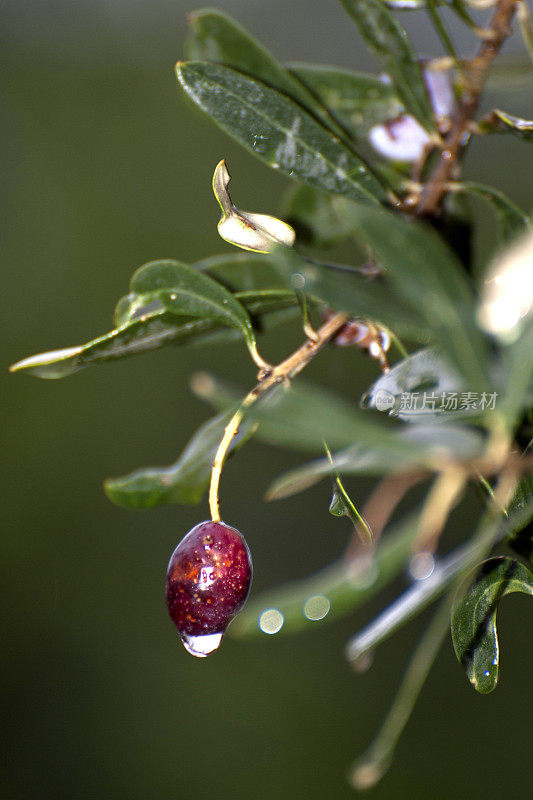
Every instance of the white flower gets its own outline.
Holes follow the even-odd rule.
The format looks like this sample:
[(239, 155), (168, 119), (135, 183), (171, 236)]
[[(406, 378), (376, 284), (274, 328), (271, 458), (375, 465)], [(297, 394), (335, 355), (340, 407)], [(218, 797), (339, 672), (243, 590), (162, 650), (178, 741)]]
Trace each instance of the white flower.
[(213, 191), (222, 210), (222, 216), (218, 224), (218, 232), (224, 240), (243, 249), (261, 253), (269, 253), (278, 245), (293, 246), (295, 239), (295, 233), (292, 227), (279, 219), (268, 215), (241, 211), (233, 205), (227, 189), (230, 179), (224, 158), (217, 166), (213, 178)]

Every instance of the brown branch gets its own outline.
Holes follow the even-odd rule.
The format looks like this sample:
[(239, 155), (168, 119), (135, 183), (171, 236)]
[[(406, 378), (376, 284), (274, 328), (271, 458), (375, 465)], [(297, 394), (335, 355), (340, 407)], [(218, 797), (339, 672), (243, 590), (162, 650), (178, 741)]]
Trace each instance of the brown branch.
[(415, 203), (405, 203), (405, 210), (420, 216), (429, 216), (435, 214), (446, 191), (448, 182), (452, 179), (455, 167), (470, 135), (470, 128), (478, 109), (484, 87), (494, 60), (511, 32), (510, 25), (518, 4), (522, 0), (499, 0), (498, 4), (488, 29), (488, 37), (483, 42), (477, 55), (465, 66), (466, 86), (456, 114), (441, 147), (441, 154), (437, 164), (421, 191)]
[(245, 411), (249, 407), (260, 397), (275, 386), (296, 376), (335, 335), (347, 323), (349, 316), (343, 313), (337, 313), (323, 325), (316, 333), (316, 339), (309, 339), (291, 355), (278, 365), (269, 370), (264, 370), (259, 373), (258, 383), (246, 397), (225, 428), (224, 435), (217, 450), (213, 463), (209, 493), (209, 502), (213, 521), (220, 521), (218, 490), (222, 467), (229, 447), (238, 430)]

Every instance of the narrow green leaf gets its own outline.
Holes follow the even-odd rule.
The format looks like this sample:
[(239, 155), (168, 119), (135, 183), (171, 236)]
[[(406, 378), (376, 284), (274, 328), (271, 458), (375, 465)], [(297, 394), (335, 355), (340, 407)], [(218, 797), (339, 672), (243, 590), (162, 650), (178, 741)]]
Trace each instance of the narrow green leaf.
[(340, 130), (319, 100), (306, 87), (303, 83), (293, 77), (277, 59), (255, 38), (226, 13), (213, 9), (203, 9), (192, 12), (188, 17), (190, 34), (185, 47), (185, 56), (187, 60), (213, 62), (232, 68), (275, 89), (291, 98), (329, 127), (333, 127), (337, 134), (343, 134), (342, 127)]
[(387, 199), (385, 191), (364, 161), (343, 145), (338, 138), (327, 130), (290, 98), (262, 83), (221, 65), (199, 62), (180, 62), (177, 66), (177, 77), (183, 89), (200, 108), (212, 117), (219, 126), (251, 152), (270, 166), (281, 170), (291, 177), (328, 192), (342, 194), (362, 202), (378, 203)]
[(523, 211), (500, 191), (480, 183), (467, 182), (457, 186), (456, 191), (468, 196), (479, 197), (486, 201), (491, 207), (498, 221), (499, 237), (501, 245), (509, 244), (512, 240), (528, 230), (531, 226), (531, 221), (527, 214)]
[(533, 121), (517, 117), (499, 109), (496, 109), (491, 112), (489, 125), (491, 131), (498, 132), (510, 132), (523, 139), (528, 140), (533, 140)]
[(435, 132), (435, 125), (421, 70), (414, 50), (404, 29), (385, 6), (382, 0), (341, 0), (343, 6), (358, 26), (360, 34), (392, 81), (398, 96), (405, 107), (429, 132)]
[(362, 72), (354, 72), (336, 67), (298, 63), (292, 63), (288, 65), (292, 73), (315, 94), (342, 126), (351, 133), (355, 140), (366, 138), (368, 132), (373, 126), (395, 118), (400, 115), (404, 108), (394, 88), (377, 77)]
[(211, 320), (217, 324), (235, 328), (241, 332), (250, 346), (255, 346), (255, 339), (248, 313), (242, 304), (223, 286), (206, 275), (185, 264), (175, 261), (153, 261), (143, 266), (133, 275), (130, 286), (132, 293), (143, 297), (144, 301), (154, 299), (161, 303), (166, 310), (178, 315)]
[(442, 354), (462, 378), (470, 391), (486, 391), (488, 385), (486, 344), (476, 324), (473, 293), (459, 262), (439, 236), (429, 226), (387, 212), (358, 205), (352, 207), (352, 221), (361, 241), (366, 242), (382, 265), (386, 268), (391, 283), (405, 303), (418, 312), (431, 330)]
[[(218, 415), (202, 425), (189, 442), (177, 461), (169, 467), (157, 467), (138, 470), (122, 477), (107, 479), (104, 484), (104, 490), (109, 499), (121, 506), (134, 509), (146, 509), (161, 505), (173, 503), (184, 504), (196, 504), (200, 501), (208, 485), (214, 457), (226, 426), (235, 410)], [(232, 452), (241, 445), (252, 435), (254, 426), (244, 421), (232, 443), (228, 452)]]
[(349, 640), (346, 649), (348, 659), (354, 663), (370, 652), (433, 602), (449, 587), (456, 583), (474, 567), (485, 556), (489, 549), (511, 531), (517, 529), (527, 522), (533, 512), (533, 507), (520, 510), (500, 521), (490, 512), (485, 514), (472, 539), (454, 550), (436, 563), (434, 570), (428, 577), (417, 581), (379, 614), (376, 618)]
[(333, 494), (329, 508), (329, 513), (338, 517), (346, 517), (351, 521), (353, 528), (358, 534), (361, 540), (365, 544), (371, 544), (372, 540), (372, 533), (366, 521), (359, 512), (355, 504), (350, 497), (344, 486), (338, 473), (335, 468), (331, 453), (326, 443), (325, 445), (328, 461), (332, 467), (334, 479), (333, 490)]
[[(245, 417), (261, 423), (259, 433), (263, 440), (274, 444), (305, 451), (323, 452), (324, 439), (332, 449), (342, 449), (355, 444), (359, 447), (381, 450), (382, 458), (388, 453), (389, 465), (409, 458), (411, 463), (425, 464), (429, 466), (431, 459), (431, 444), (421, 436), (412, 435), (405, 438), (405, 428), (387, 419), (377, 419), (368, 412), (362, 411), (354, 404), (348, 402), (332, 391), (317, 387), (299, 380), (277, 392), (274, 397), (269, 393), (247, 409)], [(217, 407), (239, 400), (240, 393), (211, 378), (201, 397)], [(442, 452), (438, 446), (433, 451), (441, 464)]]
[[(179, 345), (217, 339), (225, 340), (240, 336), (236, 329), (221, 329), (221, 324), (212, 319), (189, 319), (164, 310), (145, 313), (132, 319), (118, 328), (83, 345), (39, 354), (25, 359), (13, 365), (11, 371), (24, 371), (42, 378), (53, 379), (71, 375), (89, 365), (135, 355), (171, 344)], [(276, 292), (244, 292), (236, 294), (236, 298), (244, 305), (251, 316), (261, 318), (262, 325), (267, 324), (273, 313), (289, 309), (298, 310), (294, 292), (285, 290)]]
[[(281, 635), (295, 633), (313, 628), (313, 622), (333, 622), (352, 612), (363, 605), (396, 577), (409, 557), (412, 543), (417, 531), (417, 518), (411, 517), (397, 524), (377, 546), (373, 558), (364, 552), (358, 560), (339, 560), (316, 574), (263, 593), (250, 601), (234, 621), (229, 631), (231, 636), (242, 638), (257, 637), (269, 632), (269, 616), (282, 624), (278, 629)], [(321, 615), (315, 612), (321, 610)]]
[[(356, 444), (333, 454), (331, 464), (327, 458), (315, 460), (293, 469), (276, 478), (267, 490), (266, 499), (271, 500), (286, 498), (311, 487), (325, 477), (337, 473), (341, 475), (384, 475), (423, 468), (430, 469), (444, 460), (456, 460), (471, 459), (481, 455), (483, 448), (483, 438), (477, 431), (465, 426), (440, 424), (434, 425), (422, 424), (399, 431), (398, 435), (405, 445), (404, 454), (395, 456), (393, 461), (387, 448)], [(412, 450), (413, 444), (417, 450)]]
[(351, 768), (349, 780), (356, 790), (367, 790), (377, 784), (388, 770), (398, 741), (410, 717), (418, 697), (448, 631), (450, 613), (451, 599), (448, 595), (442, 603), (417, 645), (401, 679), (400, 686), (376, 737)]
[(452, 615), (451, 631), (455, 652), (471, 683), (478, 692), (485, 694), (493, 691), (498, 681), (499, 661), (499, 649), (496, 622), (497, 606), (502, 597), (510, 593), (517, 592), (533, 595), (533, 573), (521, 563), (507, 557), (497, 557), (485, 561), (477, 571), (474, 582), (465, 595), (459, 595), (454, 604)]

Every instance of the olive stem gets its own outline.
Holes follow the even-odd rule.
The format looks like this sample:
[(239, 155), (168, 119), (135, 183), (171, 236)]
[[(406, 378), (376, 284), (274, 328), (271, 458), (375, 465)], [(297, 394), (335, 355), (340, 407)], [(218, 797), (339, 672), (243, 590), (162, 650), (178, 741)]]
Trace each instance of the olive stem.
[(234, 437), (237, 433), (245, 412), (257, 399), (275, 386), (288, 381), (300, 372), (314, 357), (331, 338), (347, 323), (349, 316), (342, 312), (336, 314), (327, 322), (316, 331), (316, 340), (309, 339), (285, 360), (278, 365), (266, 370), (259, 375), (258, 384), (251, 390), (226, 426), (223, 437), (217, 449), (213, 463), (209, 492), (209, 503), (212, 520), (217, 522), (221, 521), (219, 506), (219, 486), (222, 469), (227, 452)]
[(404, 202), (404, 209), (418, 216), (425, 217), (434, 215), (437, 211), (455, 170), (456, 165), (468, 140), (469, 128), (477, 113), (484, 87), (494, 60), (511, 32), (510, 26), (517, 8), (521, 7), (522, 0), (498, 0), (493, 17), (489, 25), (487, 38), (484, 39), (477, 55), (466, 63), (466, 81), (463, 95), (449, 130), (442, 145), (440, 158), (419, 195), (410, 203)]

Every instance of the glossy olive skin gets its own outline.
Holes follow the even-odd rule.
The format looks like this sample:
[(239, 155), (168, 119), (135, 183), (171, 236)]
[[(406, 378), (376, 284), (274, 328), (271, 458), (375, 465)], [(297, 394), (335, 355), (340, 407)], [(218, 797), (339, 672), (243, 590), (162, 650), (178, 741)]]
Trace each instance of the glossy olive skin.
[(248, 595), (252, 574), (252, 563), (248, 547), (240, 532), (222, 522), (205, 521), (195, 526), (182, 540), (173, 552), (168, 566), (166, 584), (166, 601), (169, 614), (181, 637), (194, 637), (224, 632), (230, 622), (242, 608)]

